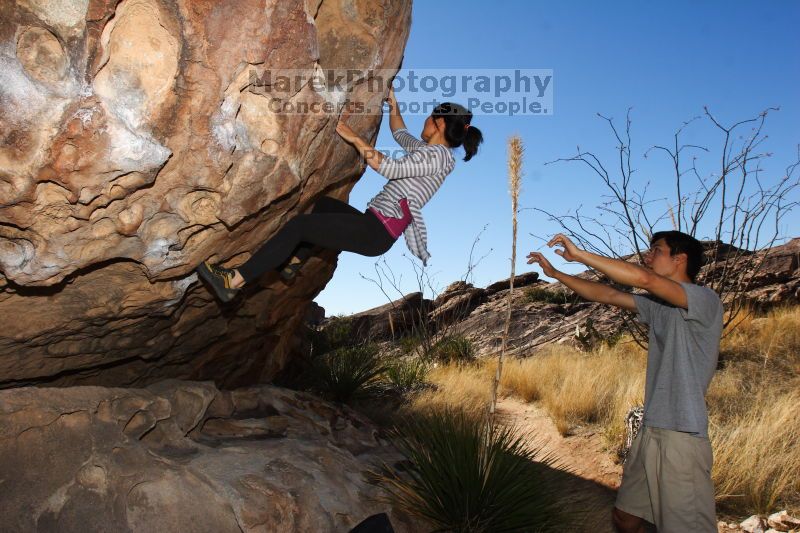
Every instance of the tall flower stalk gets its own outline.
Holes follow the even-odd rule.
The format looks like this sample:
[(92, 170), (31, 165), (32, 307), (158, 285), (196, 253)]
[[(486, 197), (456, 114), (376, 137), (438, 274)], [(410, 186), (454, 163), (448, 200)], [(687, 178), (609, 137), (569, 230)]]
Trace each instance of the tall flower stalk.
[(492, 389), (491, 403), (489, 412), (492, 417), (496, 411), (497, 394), (501, 377), (503, 361), (507, 347), (512, 311), (516, 256), (517, 226), (518, 202), (522, 177), (523, 144), (521, 138), (515, 135), (508, 139), (508, 162), (509, 184), (512, 206), (512, 250), (509, 289), (507, 297), (507, 312), (501, 348)]

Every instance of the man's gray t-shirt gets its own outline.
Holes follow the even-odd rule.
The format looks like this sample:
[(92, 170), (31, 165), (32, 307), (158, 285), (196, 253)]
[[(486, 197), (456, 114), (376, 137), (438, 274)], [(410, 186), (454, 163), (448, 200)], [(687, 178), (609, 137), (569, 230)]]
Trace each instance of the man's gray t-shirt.
[(649, 325), (649, 340), (643, 425), (691, 433), (707, 438), (708, 419), (705, 398), (705, 394), (716, 368), (723, 321), (723, 306), (717, 294), (710, 289), (689, 283), (682, 283), (687, 297), (688, 309), (678, 308), (649, 295), (634, 295), (640, 322)]

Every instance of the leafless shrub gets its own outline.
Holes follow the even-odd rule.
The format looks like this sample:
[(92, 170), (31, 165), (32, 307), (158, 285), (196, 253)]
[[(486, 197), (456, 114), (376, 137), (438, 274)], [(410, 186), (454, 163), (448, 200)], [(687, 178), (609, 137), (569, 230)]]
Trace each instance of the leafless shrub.
[[(704, 114), (687, 121), (674, 133), (672, 146), (652, 146), (642, 155), (645, 159), (652, 153), (664, 153), (669, 160), (674, 179), (674, 197), (654, 199), (648, 197), (649, 182), (636, 181), (632, 160), (631, 117), (628, 109), (624, 131), (620, 132), (612, 118), (597, 114), (607, 122), (616, 141), (617, 158), (613, 167), (602, 162), (594, 153), (577, 148), (577, 155), (548, 162), (581, 162), (603, 183), (607, 193), (590, 214), (579, 208), (565, 214), (555, 214), (540, 208), (534, 209), (545, 214), (586, 249), (608, 256), (642, 261), (656, 227), (668, 220), (672, 227), (707, 242), (706, 253), (708, 266), (701, 274), (701, 281), (717, 292), (726, 303), (726, 326), (737, 321), (746, 307), (745, 295), (768, 255), (762, 252), (787, 238), (780, 222), (799, 203), (795, 194), (800, 184), (796, 170), (800, 164), (800, 149), (782, 176), (771, 179), (762, 178), (762, 162), (773, 154), (760, 150), (766, 136), (764, 128), (768, 114), (778, 108), (768, 108), (757, 116), (725, 126), (705, 107)], [(709, 122), (720, 137), (719, 168), (703, 176), (697, 166), (699, 155), (713, 156), (708, 147), (682, 142), (681, 137), (689, 126), (701, 119)], [(628, 312), (621, 312), (627, 328), (641, 344), (645, 341), (644, 331)]]

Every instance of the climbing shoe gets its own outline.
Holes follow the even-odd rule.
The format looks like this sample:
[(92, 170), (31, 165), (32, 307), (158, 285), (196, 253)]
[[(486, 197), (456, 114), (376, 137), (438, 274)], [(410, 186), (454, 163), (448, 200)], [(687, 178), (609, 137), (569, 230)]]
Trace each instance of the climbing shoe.
[(235, 274), (233, 270), (224, 268), (218, 265), (205, 261), (196, 269), (199, 275), (205, 282), (209, 284), (218, 298), (223, 302), (228, 302), (235, 297), (239, 289), (233, 288), (231, 284)]
[(301, 247), (296, 252), (284, 266), (280, 273), (283, 278), (288, 281), (292, 280), (306, 261), (311, 255), (311, 249), (307, 247)]
[(297, 256), (293, 256), (289, 261), (283, 268), (280, 273), (283, 279), (288, 281), (293, 279), (304, 262), (299, 258)]

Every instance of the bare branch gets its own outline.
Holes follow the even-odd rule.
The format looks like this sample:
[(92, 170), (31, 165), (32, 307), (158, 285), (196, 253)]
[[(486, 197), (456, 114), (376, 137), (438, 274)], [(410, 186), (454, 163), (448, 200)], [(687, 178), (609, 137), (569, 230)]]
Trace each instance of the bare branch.
[[(632, 153), (630, 108), (627, 112), (624, 131), (618, 129), (613, 119), (597, 113), (599, 117), (607, 122), (617, 144), (617, 170), (613, 176), (593, 152), (578, 150), (577, 155), (548, 162), (581, 162), (589, 167), (602, 182), (607, 193), (595, 208), (597, 215), (584, 214), (581, 207), (559, 216), (540, 208), (533, 208), (546, 215), (583, 247), (594, 252), (617, 257), (635, 253), (642, 260), (642, 245), (647, 243), (658, 225), (665, 220), (672, 220), (672, 226), (697, 238), (702, 230), (713, 236), (708, 251), (711, 266), (707, 269), (705, 282), (721, 295), (729, 309), (726, 324), (735, 324), (740, 311), (745, 310), (746, 294), (768, 254), (759, 251), (773, 246), (786, 236), (780, 223), (800, 202), (790, 197), (800, 186), (800, 180), (794, 175), (800, 166), (800, 144), (795, 161), (787, 167), (785, 175), (771, 184), (764, 184), (762, 161), (773, 155), (760, 149), (767, 137), (764, 133), (767, 115), (779, 108), (769, 108), (754, 116), (726, 126), (704, 106), (704, 114), (683, 122), (673, 136), (671, 145), (653, 145), (642, 156), (646, 158), (655, 151), (668, 155), (675, 186), (675, 197), (651, 200), (647, 196), (649, 181), (641, 185), (635, 185)], [(709, 121), (721, 137), (718, 171), (704, 178), (698, 169), (698, 156), (712, 153), (705, 145), (681, 143), (681, 138), (688, 128), (704, 118)], [(629, 317), (624, 317), (635, 339), (642, 331), (634, 331)], [(689, 164), (684, 163), (687, 152), (692, 154)], [(686, 176), (692, 176), (691, 185), (687, 188)], [(738, 133), (744, 128), (751, 128), (744, 134)]]

